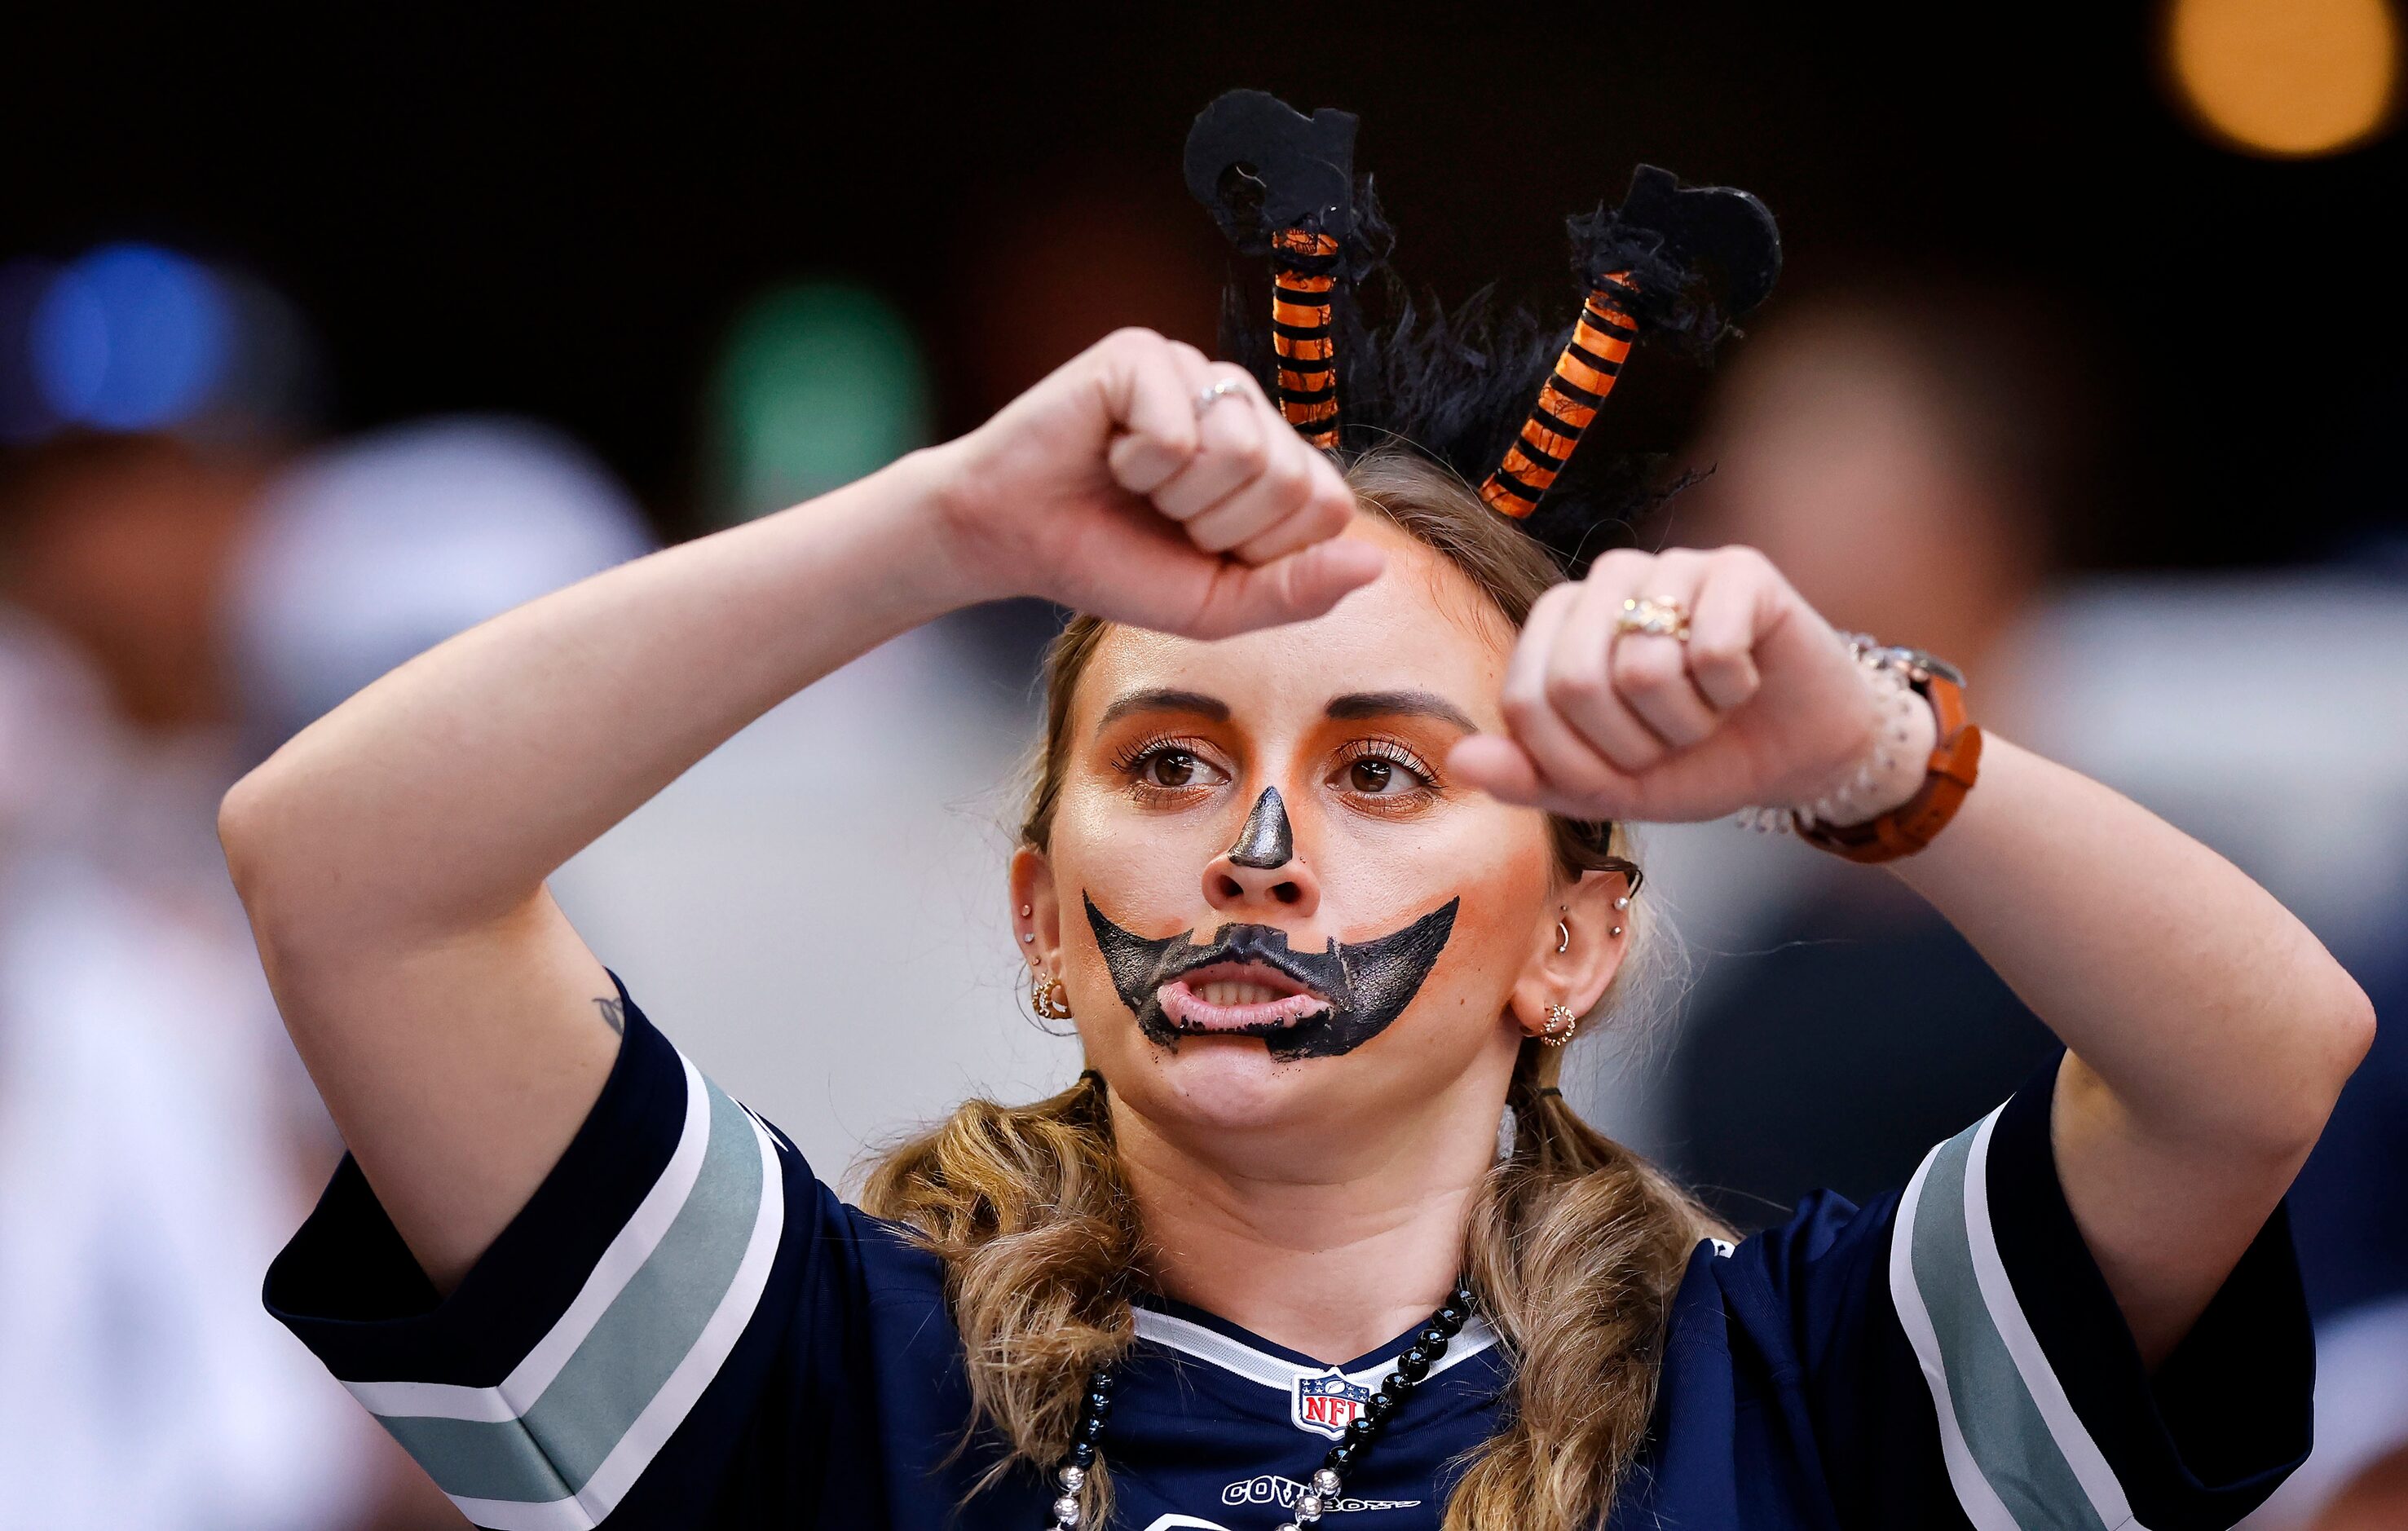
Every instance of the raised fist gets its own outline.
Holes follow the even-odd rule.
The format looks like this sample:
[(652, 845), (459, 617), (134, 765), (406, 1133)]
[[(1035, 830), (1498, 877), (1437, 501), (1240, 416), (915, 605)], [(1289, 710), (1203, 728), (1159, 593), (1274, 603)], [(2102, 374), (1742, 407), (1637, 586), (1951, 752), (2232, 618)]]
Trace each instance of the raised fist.
[(1291, 429), (1244, 370), (1143, 329), (1119, 330), (1056, 370), (973, 433), (939, 450), (948, 553), (968, 585), (983, 595), (1033, 594), (1110, 619), (1204, 639), (1313, 617), (1379, 574), (1382, 553), (1359, 540), (1339, 538), (1354, 515), (1354, 499), (1333, 463)]
[[(1868, 752), (1880, 711), (1871, 686), (1834, 632), (1759, 551), (1732, 546), (1715, 551), (1611, 551), (1598, 558), (1585, 580), (1556, 587), (1537, 603), (1512, 658), (1501, 701), (1509, 732), (1464, 739), (1450, 759), (1459, 778), (1501, 798), (1584, 818), (1673, 822), (1714, 819), (1747, 806), (1812, 802), (1846, 776)], [(1627, 600), (1650, 601), (1686, 616), (1686, 636), (1620, 630)]]

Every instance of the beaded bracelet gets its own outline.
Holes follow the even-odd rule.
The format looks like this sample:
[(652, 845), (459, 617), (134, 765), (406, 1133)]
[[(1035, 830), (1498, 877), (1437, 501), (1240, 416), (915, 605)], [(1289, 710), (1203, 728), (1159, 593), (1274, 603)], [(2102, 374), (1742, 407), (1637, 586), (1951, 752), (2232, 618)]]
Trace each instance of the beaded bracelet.
[[(1877, 863), (1921, 851), (1952, 818), (1976, 780), (1982, 740), (1980, 729), (1964, 721), (1961, 676), (1946, 664), (1918, 651), (1883, 646), (1866, 634), (1842, 634), (1841, 638), (1873, 687), (1880, 714), (1870, 750), (1838, 788), (1803, 806), (1742, 809), (1740, 823), (1764, 833), (1794, 833), (1810, 844), (1857, 862)], [(1877, 808), (1866, 798), (1892, 779), (1900, 762), (1899, 751), (1914, 741), (1916, 708), (1929, 707), (1938, 735), (1921, 778), (1902, 800)]]

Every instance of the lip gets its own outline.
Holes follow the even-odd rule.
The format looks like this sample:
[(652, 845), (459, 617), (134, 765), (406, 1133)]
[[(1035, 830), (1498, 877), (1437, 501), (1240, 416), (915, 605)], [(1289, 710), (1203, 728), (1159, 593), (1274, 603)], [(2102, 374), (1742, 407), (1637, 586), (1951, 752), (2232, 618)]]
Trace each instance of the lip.
[[(1163, 983), (1157, 994), (1163, 1013), (1180, 1032), (1258, 1034), (1282, 1030), (1330, 1009), (1329, 1001), (1289, 976), (1265, 965), (1252, 962), (1222, 962), (1197, 968)], [(1266, 992), (1269, 997), (1240, 1003), (1217, 1002), (1204, 997), (1206, 987), (1222, 984), (1247, 984)]]

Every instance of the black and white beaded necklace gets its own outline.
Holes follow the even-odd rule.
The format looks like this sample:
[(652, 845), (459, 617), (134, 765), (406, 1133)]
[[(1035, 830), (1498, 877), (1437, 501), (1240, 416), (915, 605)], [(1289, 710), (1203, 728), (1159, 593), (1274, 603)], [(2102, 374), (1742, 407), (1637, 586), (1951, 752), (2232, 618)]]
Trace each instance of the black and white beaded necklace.
[[(1474, 1298), (1468, 1281), (1460, 1280), (1446, 1300), (1415, 1334), (1394, 1366), (1313, 1474), (1308, 1491), (1297, 1497), (1293, 1520), (1281, 1524), (1274, 1531), (1304, 1531), (1337, 1505), (1346, 1475), (1354, 1470), (1411, 1392), (1421, 1383), (1471, 1316)], [(1098, 1368), (1090, 1378), (1068, 1453), (1054, 1474), (1060, 1495), (1053, 1503), (1047, 1531), (1076, 1531), (1082, 1516), (1080, 1493), (1095, 1462), (1111, 1407), (1114, 1380), (1108, 1368)]]

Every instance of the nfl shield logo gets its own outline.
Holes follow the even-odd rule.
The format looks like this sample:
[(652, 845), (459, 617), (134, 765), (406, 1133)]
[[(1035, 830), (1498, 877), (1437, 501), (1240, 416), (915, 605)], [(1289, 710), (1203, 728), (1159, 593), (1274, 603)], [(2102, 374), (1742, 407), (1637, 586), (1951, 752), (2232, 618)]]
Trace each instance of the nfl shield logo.
[(1292, 1423), (1299, 1429), (1317, 1433), (1333, 1439), (1342, 1438), (1346, 1425), (1359, 1415), (1371, 1394), (1371, 1388), (1350, 1381), (1333, 1367), (1323, 1375), (1299, 1377), (1295, 1382), (1292, 1399)]

